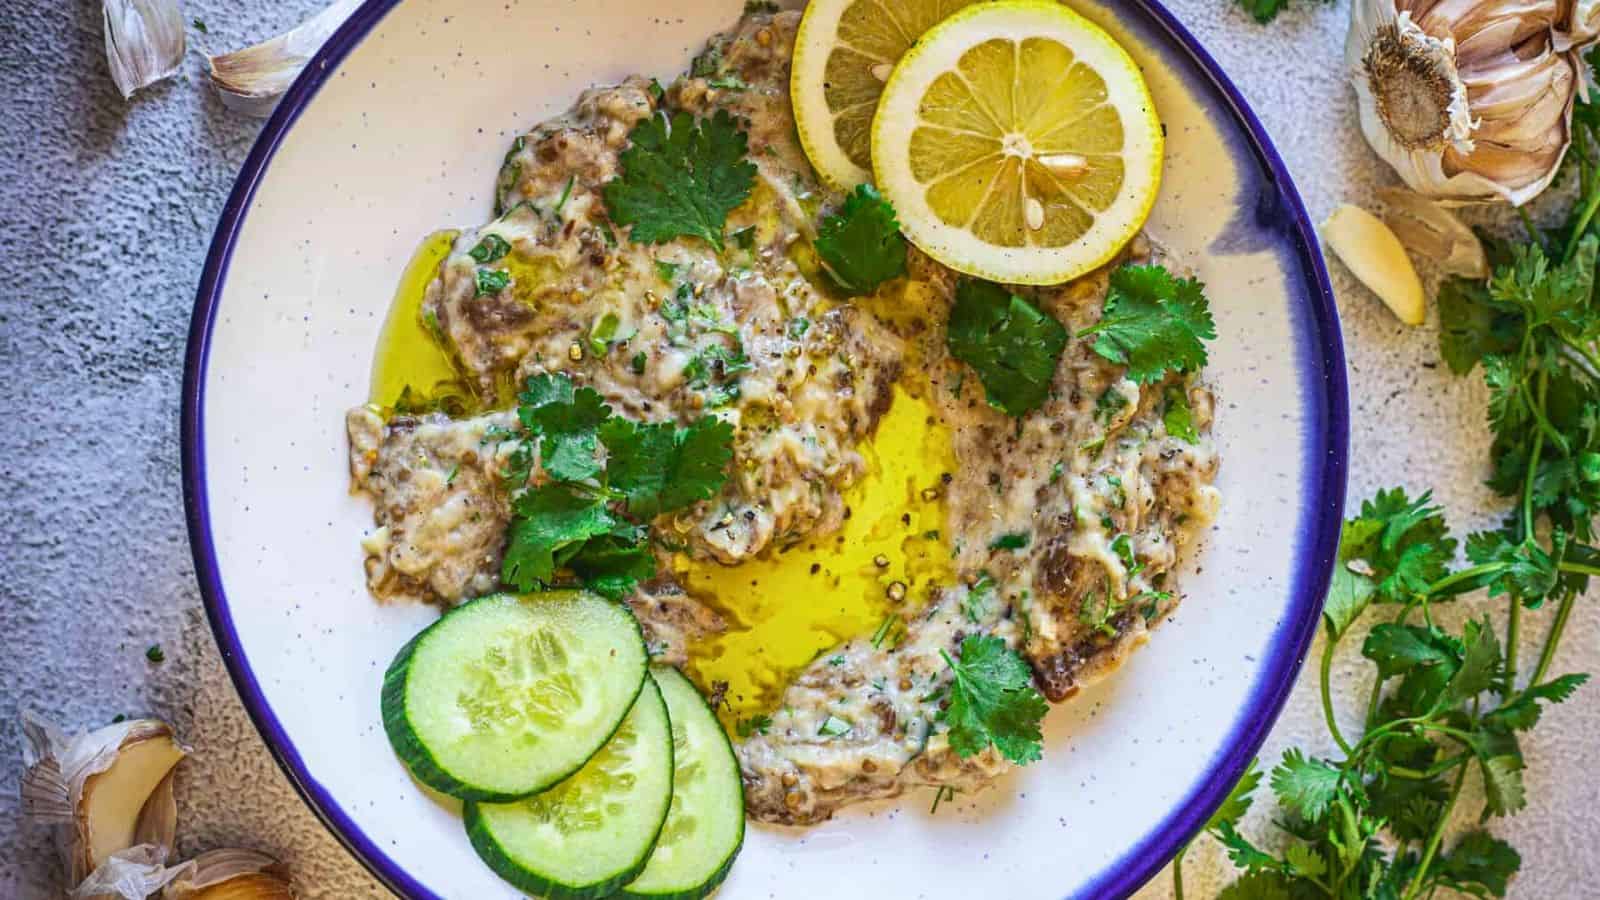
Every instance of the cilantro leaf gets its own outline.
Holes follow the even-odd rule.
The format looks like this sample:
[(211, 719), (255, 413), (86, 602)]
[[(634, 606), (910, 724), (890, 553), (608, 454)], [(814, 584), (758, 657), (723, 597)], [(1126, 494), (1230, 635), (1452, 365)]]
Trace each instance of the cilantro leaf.
[(1491, 302), (1487, 289), (1481, 282), (1458, 277), (1448, 279), (1441, 285), (1437, 298), (1440, 321), (1440, 354), (1452, 372), (1458, 375), (1469, 373), (1486, 355), (1503, 356), (1515, 352), (1522, 325), (1522, 317)]
[(556, 480), (578, 481), (593, 477), (602, 470), (597, 455), (598, 445), (597, 430), (612, 414), (599, 393), (588, 387), (576, 388), (565, 375), (540, 374), (528, 377), (524, 390), (519, 395), (518, 417), (529, 434), (540, 438), (541, 461), (546, 473)]
[(569, 566), (588, 588), (613, 600), (620, 600), (638, 583), (654, 577), (656, 573), (656, 560), (645, 543), (642, 529), (624, 527), (610, 534), (588, 540), (568, 562)]
[(1237, 0), (1241, 7), (1259, 24), (1266, 24), (1272, 21), (1282, 11), (1288, 6), (1290, 0)]
[(1019, 765), (1040, 759), (1042, 734), (1039, 726), (1049, 705), (1033, 687), (1031, 673), (1026, 663), (998, 637), (987, 635), (970, 635), (962, 642), (959, 661), (940, 651), (953, 673), (947, 705), (938, 712), (937, 719), (947, 725), (950, 747), (963, 759), (979, 754), (992, 744), (1007, 759)]
[(1199, 435), (1194, 425), (1192, 411), (1188, 398), (1188, 392), (1180, 385), (1174, 385), (1165, 392), (1165, 407), (1163, 413), (1163, 425), (1169, 435), (1191, 445), (1199, 444)]
[(1172, 371), (1196, 371), (1208, 361), (1203, 341), (1217, 337), (1201, 282), (1191, 278), (1177, 279), (1161, 265), (1125, 265), (1111, 273), (1109, 290), (1099, 324), (1080, 332), (1079, 336), (1097, 335), (1093, 349), (1104, 358), (1128, 367), (1128, 377), (1141, 385), (1154, 383)]
[(1466, 555), (1474, 564), (1501, 563), (1504, 568), (1476, 586), (1488, 586), (1490, 597), (1508, 594), (1523, 597), (1542, 597), (1554, 589), (1558, 575), (1555, 562), (1535, 541), (1527, 540), (1513, 544), (1503, 532), (1483, 532), (1469, 535), (1466, 546)]
[(1482, 818), (1509, 815), (1526, 807), (1526, 796), (1522, 773), (1525, 766), (1520, 753), (1508, 753), (1494, 756), (1480, 756), (1479, 761), (1484, 785), (1485, 806)]
[(1505, 897), (1509, 879), (1520, 870), (1521, 855), (1507, 843), (1479, 830), (1464, 834), (1452, 849), (1438, 861), (1436, 871), (1439, 882), (1443, 885), (1465, 893), (1481, 895), (1472, 888), (1479, 885), (1492, 896)]
[(906, 272), (906, 243), (900, 232), (894, 207), (869, 184), (860, 184), (847, 198), (837, 214), (824, 217), (819, 227), (815, 248), (827, 271), (839, 286), (854, 295), (870, 294), (885, 282), (901, 276)]
[(502, 580), (524, 592), (552, 583), (556, 569), (565, 565), (589, 538), (609, 533), (618, 524), (608, 511), (604, 500), (584, 495), (565, 484), (550, 484), (525, 492), (514, 503), (515, 514), (508, 535), (508, 542), (502, 566)]
[(1308, 822), (1315, 822), (1323, 819), (1339, 790), (1341, 782), (1339, 769), (1320, 759), (1306, 757), (1298, 748), (1291, 748), (1285, 752), (1282, 760), (1272, 772), (1271, 786), (1282, 804)]
[(712, 118), (697, 120), (685, 112), (653, 116), (638, 123), (630, 134), (630, 146), (619, 155), (621, 174), (603, 187), (603, 196), (614, 222), (631, 226), (630, 237), (639, 243), (663, 243), (682, 236), (700, 237), (720, 251), (724, 248), (724, 228), (728, 214), (748, 198), (754, 183), (757, 167), (746, 159), (747, 137), (737, 121), (725, 110), (719, 109)]
[(1502, 658), (1500, 648), (1492, 625), (1485, 619), (1468, 621), (1465, 625), (1461, 663), (1446, 686), (1446, 699), (1454, 701), (1465, 701), (1490, 688), (1495, 682), (1501, 671)]
[[(1224, 888), (1217, 896), (1217, 900), (1297, 900), (1298, 894), (1293, 892), (1287, 878), (1279, 873), (1268, 871), (1258, 871), (1247, 873)], [(1251, 0), (1251, 2), (1277, 3), (1283, 0)]]
[(1222, 803), (1207, 821), (1204, 830), (1215, 830), (1223, 823), (1236, 824), (1248, 811), (1252, 802), (1252, 794), (1259, 785), (1262, 775), (1258, 767), (1258, 759), (1252, 759), (1241, 776)]
[(1413, 593), (1424, 591), (1434, 582), (1442, 579), (1455, 554), (1456, 542), (1450, 538), (1438, 508), (1432, 505), (1430, 491), (1413, 500), (1402, 489), (1379, 490), (1374, 498), (1363, 503), (1360, 516), (1346, 523), (1341, 553), (1347, 559), (1361, 560), (1369, 566), (1381, 600), (1403, 603)]
[(601, 439), (609, 452), (608, 477), (611, 486), (625, 495), (629, 514), (645, 519), (680, 509), (714, 496), (726, 479), (726, 467), (732, 456), (733, 427), (729, 422), (706, 416), (679, 430), (670, 424), (641, 424), (622, 419), (611, 419), (601, 429)]
[(1021, 416), (1039, 407), (1046, 399), (1068, 334), (1058, 321), (1026, 300), (993, 283), (964, 278), (958, 286), (948, 326), (947, 342), (951, 356), (973, 367), (983, 384), (989, 404), (1011, 416)]

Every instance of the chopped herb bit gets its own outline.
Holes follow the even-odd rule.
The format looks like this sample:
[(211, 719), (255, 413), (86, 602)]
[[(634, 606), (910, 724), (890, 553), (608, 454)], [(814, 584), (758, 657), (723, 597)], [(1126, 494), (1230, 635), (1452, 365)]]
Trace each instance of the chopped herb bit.
[(197, 31), (203, 34), (209, 34), (209, 29), (205, 22), (197, 17), (192, 20), (192, 25), (195, 29)]
[(1109, 590), (1103, 588), (1099, 591), (1087, 593), (1082, 599), (1079, 612), (1079, 621), (1105, 637), (1114, 638), (1117, 634), (1117, 630), (1110, 620), (1125, 607), (1125, 602), (1113, 596)]
[(460, 467), (459, 463), (453, 465), (449, 471), (445, 480), (446, 486), (452, 485), (454, 481), (459, 473)]
[(772, 0), (747, 0), (744, 7), (745, 14), (755, 14), (764, 13), (769, 14), (777, 12), (778, 8), (778, 4)]
[(149, 662), (158, 664), (164, 662), (166, 656), (164, 651), (159, 644), (152, 644), (145, 652), (145, 656)]
[(736, 92), (747, 90), (749, 85), (738, 76), (734, 74), (727, 74), (708, 81), (707, 86), (710, 88)]
[(469, 256), (480, 264), (487, 264), (495, 262), (504, 257), (511, 251), (511, 246), (504, 238), (497, 234), (489, 233), (483, 235), (479, 242), (469, 252)]
[(1127, 396), (1113, 386), (1108, 388), (1099, 395), (1096, 402), (1096, 419), (1105, 424), (1109, 424), (1121, 410), (1126, 408), (1129, 404)]
[(1032, 686), (1032, 674), (1026, 662), (999, 637), (988, 635), (970, 635), (961, 644), (959, 662), (943, 650), (939, 651), (954, 675), (948, 691), (949, 703), (937, 713), (937, 720), (947, 725), (950, 746), (963, 760), (976, 755), (992, 745), (1007, 759), (1019, 765), (1040, 759), (1042, 734), (1039, 726), (1049, 705)]
[(633, 356), (630, 363), (632, 371), (636, 374), (642, 374), (646, 371), (647, 358), (645, 353), (639, 352)]
[(756, 226), (752, 225), (733, 232), (730, 236), (737, 247), (744, 250), (749, 251), (754, 249), (756, 236)]
[(1049, 484), (1053, 485), (1059, 482), (1064, 472), (1064, 464), (1058, 461), (1053, 464), (1049, 478)]
[(660, 103), (664, 96), (665, 90), (657, 79), (652, 78), (646, 90), (654, 103)]
[(1027, 532), (1005, 533), (995, 539), (990, 545), (990, 549), (1007, 550), (1018, 550), (1027, 547), (1031, 536)]
[(947, 342), (952, 356), (974, 368), (983, 384), (989, 404), (1012, 416), (1021, 416), (1041, 406), (1047, 397), (1056, 366), (1067, 340), (1067, 332), (1054, 318), (1020, 297), (993, 283), (964, 278), (958, 286), (948, 328)]
[(1217, 337), (1202, 284), (1194, 279), (1177, 279), (1161, 265), (1125, 265), (1112, 272), (1109, 289), (1100, 322), (1077, 336), (1097, 335), (1093, 348), (1101, 357), (1128, 367), (1127, 377), (1140, 384), (1156, 383), (1169, 372), (1196, 371), (1208, 361), (1203, 341)]
[(828, 665), (835, 667), (842, 666), (847, 661), (843, 655), (835, 655), (828, 660)]
[(825, 217), (820, 224), (815, 242), (816, 251), (827, 272), (840, 287), (854, 295), (870, 294), (885, 282), (904, 275), (906, 268), (906, 243), (901, 234), (893, 206), (870, 185), (862, 183), (847, 197), (839, 213)]
[(961, 608), (970, 624), (979, 624), (988, 614), (997, 590), (997, 584), (988, 571), (980, 572), (978, 579), (971, 586), (961, 602)]
[(475, 280), (475, 297), (498, 294), (509, 286), (511, 279), (510, 273), (504, 270), (477, 269)]
[(871, 643), (874, 648), (879, 648), (891, 634), (895, 634), (903, 628), (903, 620), (897, 615), (889, 613), (884, 619), (871, 638)]
[(808, 331), (811, 325), (810, 319), (803, 317), (798, 317), (791, 320), (788, 324), (787, 329), (787, 333), (790, 338), (798, 340), (804, 336)]
[(756, 734), (766, 735), (771, 727), (772, 721), (771, 716), (764, 714), (759, 714), (748, 718), (738, 720), (735, 726), (737, 735), (743, 739), (747, 739)]
[(718, 110), (712, 118), (697, 120), (685, 112), (653, 116), (640, 122), (630, 134), (631, 145), (619, 156), (621, 175), (604, 185), (603, 196), (615, 222), (631, 226), (630, 238), (639, 243), (661, 243), (683, 236), (699, 236), (720, 251), (724, 246), (723, 230), (728, 214), (748, 197), (755, 181), (756, 167), (746, 159), (747, 136), (727, 110)]
[(575, 175), (569, 177), (559, 198), (553, 210), (552, 215), (556, 218), (560, 218), (565, 206), (569, 200), (575, 183)]
[(930, 815), (936, 814), (942, 800), (948, 799), (953, 800), (956, 792), (953, 787), (947, 785), (937, 787), (935, 797), (929, 811)]
[(656, 259), (654, 264), (658, 274), (663, 280), (670, 284), (675, 283), (678, 274), (683, 265), (662, 260)]
[(847, 722), (833, 715), (829, 715), (818, 729), (818, 735), (829, 737), (837, 737), (849, 734), (852, 726)]

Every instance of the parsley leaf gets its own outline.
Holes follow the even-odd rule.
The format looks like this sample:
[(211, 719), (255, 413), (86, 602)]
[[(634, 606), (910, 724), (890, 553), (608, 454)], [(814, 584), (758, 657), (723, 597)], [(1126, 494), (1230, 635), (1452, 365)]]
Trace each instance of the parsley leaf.
[(1340, 785), (1340, 770), (1320, 759), (1306, 757), (1298, 748), (1291, 748), (1285, 752), (1281, 762), (1272, 772), (1271, 783), (1274, 792), (1282, 804), (1308, 822), (1320, 821), (1334, 801)]
[(746, 200), (753, 186), (757, 167), (746, 159), (747, 136), (727, 110), (718, 110), (712, 118), (697, 120), (685, 112), (653, 116), (640, 122), (630, 134), (631, 145), (619, 155), (621, 174), (603, 187), (603, 196), (614, 221), (631, 227), (630, 238), (639, 243), (663, 243), (682, 236), (701, 237), (721, 252), (724, 246), (723, 232), (728, 214)]
[(602, 470), (597, 457), (598, 444), (597, 429), (612, 413), (597, 391), (587, 387), (574, 389), (572, 383), (563, 376), (542, 374), (530, 377), (519, 397), (518, 417), (529, 433), (540, 438), (542, 466), (552, 478), (565, 481), (577, 481), (593, 477)]
[(711, 417), (699, 419), (683, 430), (669, 424), (642, 424), (619, 418), (610, 419), (601, 429), (601, 439), (609, 453), (608, 474), (611, 486), (625, 495), (628, 514), (644, 519), (677, 510), (715, 495), (725, 479), (724, 470), (732, 456), (733, 425), (725, 421)]
[(937, 719), (947, 725), (950, 747), (963, 759), (979, 754), (992, 745), (1007, 759), (1016, 764), (1025, 764), (1040, 758), (1042, 734), (1039, 726), (1049, 705), (1033, 687), (1031, 673), (1026, 663), (998, 637), (987, 635), (970, 635), (961, 644), (959, 662), (941, 650), (941, 654), (953, 673), (947, 705), (939, 711)]
[(1177, 279), (1161, 265), (1126, 266), (1113, 271), (1101, 321), (1078, 336), (1097, 335), (1093, 349), (1107, 360), (1128, 366), (1128, 377), (1138, 383), (1150, 385), (1172, 371), (1196, 371), (1207, 362), (1207, 352), (1202, 341), (1217, 337), (1201, 282), (1191, 278)]
[(1052, 317), (1024, 299), (993, 283), (964, 278), (958, 287), (948, 327), (947, 342), (951, 356), (972, 366), (983, 384), (989, 404), (1012, 416), (1021, 416), (1043, 405), (1067, 340), (1067, 331)]
[(819, 226), (815, 248), (827, 271), (839, 286), (854, 295), (870, 294), (885, 282), (906, 274), (906, 243), (900, 232), (894, 207), (869, 184), (861, 184), (849, 195), (838, 213), (824, 218)]

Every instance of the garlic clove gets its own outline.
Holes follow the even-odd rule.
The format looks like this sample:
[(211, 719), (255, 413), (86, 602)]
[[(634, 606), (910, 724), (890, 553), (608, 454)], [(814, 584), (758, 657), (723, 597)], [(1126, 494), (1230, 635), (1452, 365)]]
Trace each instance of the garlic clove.
[(1420, 280), (1399, 239), (1381, 220), (1361, 208), (1345, 204), (1336, 208), (1320, 228), (1324, 242), (1355, 276), (1379, 297), (1404, 324), (1418, 326), (1425, 319), (1425, 300)]
[(225, 105), (238, 112), (259, 117), (268, 116), (312, 56), (360, 4), (361, 0), (338, 0), (295, 28), (255, 45), (230, 53), (209, 58), (210, 78)]
[(182, 9), (179, 0), (103, 0), (102, 7), (107, 58), (113, 79), (125, 100), (144, 87), (173, 75), (182, 63), (186, 42)]
[(253, 850), (225, 849), (204, 853), (192, 860), (190, 870), (167, 886), (162, 895), (162, 900), (293, 900), (294, 893), (282, 866), (270, 856)]
[(1378, 194), (1385, 206), (1384, 221), (1409, 251), (1436, 264), (1446, 274), (1472, 278), (1485, 278), (1488, 273), (1488, 264), (1482, 244), (1472, 230), (1451, 212), (1428, 199), (1407, 189), (1383, 188)]
[[(115, 758), (108, 768), (85, 779), (80, 793), (76, 825), (78, 836), (78, 861), (86, 873), (100, 867), (112, 854), (134, 845), (145, 806), (186, 752), (177, 744), (170, 726), (155, 720), (142, 720), (135, 723), (120, 745)], [(158, 800), (156, 814), (166, 813)]]

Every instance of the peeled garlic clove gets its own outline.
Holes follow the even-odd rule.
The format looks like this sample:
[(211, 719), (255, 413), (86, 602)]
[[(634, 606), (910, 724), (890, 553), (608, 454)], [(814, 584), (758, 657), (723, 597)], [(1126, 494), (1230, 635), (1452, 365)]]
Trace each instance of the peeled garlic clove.
[(204, 853), (192, 860), (190, 870), (167, 886), (161, 900), (293, 900), (294, 893), (281, 865), (272, 857), (252, 850), (224, 849)]
[(1399, 239), (1382, 221), (1361, 208), (1346, 204), (1338, 207), (1321, 226), (1323, 241), (1357, 278), (1378, 296), (1403, 323), (1414, 326), (1422, 323), (1425, 316), (1425, 302), (1420, 280)]
[(27, 742), (22, 790), (25, 814), (35, 822), (68, 826), (65, 850), (71, 883), (76, 885), (104, 865), (113, 855), (147, 839), (164, 853), (169, 849), (177, 811), (171, 800), (169, 774), (187, 752), (166, 723), (151, 719), (129, 720), (69, 739), (51, 724), (24, 714), (24, 732)]
[(1384, 220), (1408, 250), (1435, 263), (1447, 274), (1471, 278), (1485, 278), (1488, 273), (1488, 266), (1483, 246), (1473, 231), (1451, 212), (1422, 196), (1405, 189), (1383, 188), (1378, 195), (1385, 205)]
[(259, 117), (268, 116), (311, 57), (360, 4), (361, 0), (339, 0), (297, 27), (261, 43), (235, 52), (209, 58), (211, 80), (225, 105), (238, 112)]
[(1572, 107), (1584, 80), (1580, 51), (1600, 37), (1600, 0), (1533, 0), (1514, 6), (1480, 0), (1427, 4), (1397, 3), (1393, 0), (1354, 0), (1344, 56), (1357, 95), (1362, 131), (1375, 151), (1392, 165), (1414, 192), (1458, 203), (1500, 199), (1520, 206), (1549, 186), (1569, 144)]
[(181, 64), (185, 52), (186, 42), (182, 9), (179, 0), (103, 0), (104, 31), (107, 57), (112, 77), (125, 100), (138, 90), (174, 74)]

